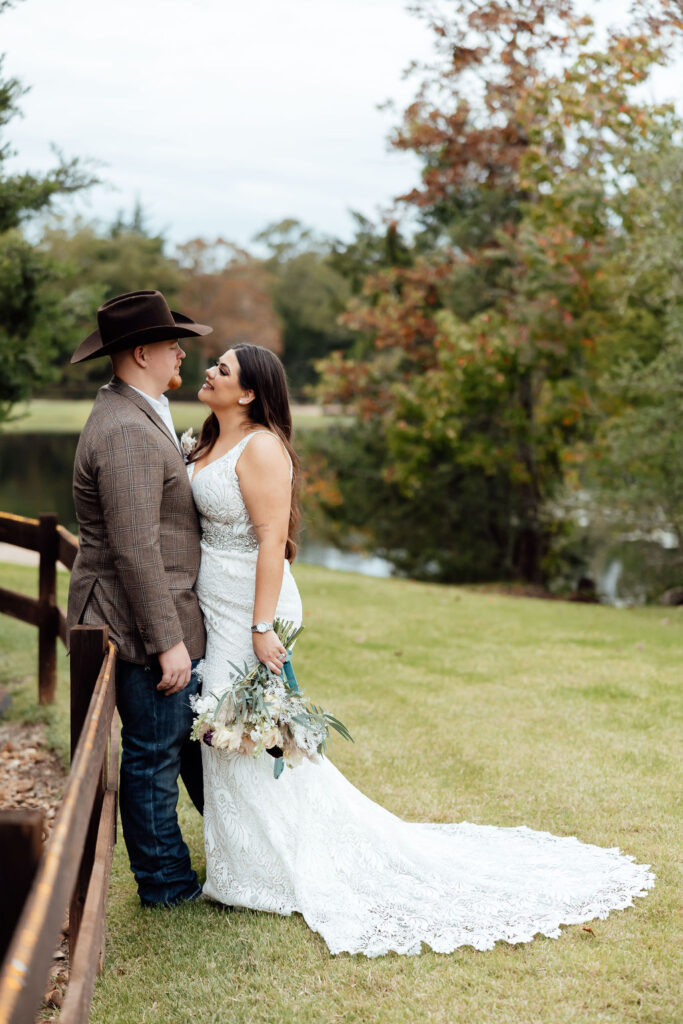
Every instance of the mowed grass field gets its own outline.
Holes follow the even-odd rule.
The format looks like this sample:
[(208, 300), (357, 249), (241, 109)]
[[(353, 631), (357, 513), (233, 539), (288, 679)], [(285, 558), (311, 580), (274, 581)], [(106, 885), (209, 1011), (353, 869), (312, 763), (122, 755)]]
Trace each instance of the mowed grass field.
[[(75, 434), (80, 432), (91, 410), (95, 394), (92, 400), (68, 400), (36, 399), (15, 408), (12, 419), (3, 425), (3, 432), (27, 434), (38, 433), (54, 433)], [(209, 411), (197, 401), (179, 401), (170, 398), (174, 425), (179, 433), (191, 427), (197, 432)], [(313, 429), (340, 418), (323, 416), (318, 406), (311, 405), (293, 406), (294, 425), (297, 430)]]
[[(657, 886), (631, 908), (590, 924), (565, 928), (561, 938), (479, 952), (465, 947), (448, 956), (426, 951), (414, 958), (333, 956), (298, 915), (286, 918), (202, 904), (151, 912), (140, 909), (119, 831), (108, 911), (107, 962), (95, 990), (91, 1024), (118, 1022), (295, 1024), (411, 1024), (415, 1022), (486, 1024), (579, 1024), (680, 1021), (680, 832), (680, 703), (683, 655), (683, 612), (675, 609), (618, 609), (515, 598), (405, 581), (372, 579), (305, 566), (294, 566), (304, 601), (306, 630), (296, 651), (297, 675), (309, 694), (339, 715), (354, 733), (355, 745), (336, 742), (332, 760), (369, 797), (409, 820), (527, 826), (622, 850), (654, 868)], [(35, 632), (0, 616), (1, 683), (15, 682), (17, 716), (35, 714)], [(179, 813), (199, 876), (204, 868), (201, 821), (183, 794)], [(66, 664), (62, 656), (59, 704), (50, 715), (52, 736), (65, 738)], [(35, 591), (36, 570), (2, 566), (3, 585)]]

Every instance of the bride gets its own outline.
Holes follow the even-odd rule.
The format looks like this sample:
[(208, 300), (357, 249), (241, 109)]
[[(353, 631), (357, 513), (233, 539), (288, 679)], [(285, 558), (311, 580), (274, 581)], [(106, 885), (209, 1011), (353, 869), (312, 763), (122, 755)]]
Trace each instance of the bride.
[[(655, 883), (649, 869), (614, 849), (605, 849), (526, 828), (405, 822), (365, 797), (327, 759), (308, 761), (274, 779), (272, 759), (264, 753), (255, 758), (202, 745), (205, 797), (204, 826), (207, 866), (204, 894), (223, 904), (287, 915), (298, 911), (334, 953), (417, 954), (424, 942), (436, 952), (449, 952), (463, 945), (490, 950), (496, 941), (526, 942), (537, 934), (559, 937), (561, 924), (585, 922), (629, 905)], [(295, 553), (297, 458), (291, 444), (291, 419), (284, 369), (275, 354), (258, 346), (235, 345), (208, 371), (198, 399), (211, 409), (187, 466), (202, 528), (202, 560), (196, 587), (207, 630), (206, 656), (200, 668), (204, 693), (223, 694), (230, 682), (230, 665), (257, 664), (257, 659), (279, 674), (287, 653), (272, 628), (274, 617), (301, 623), (302, 604), (290, 567)]]

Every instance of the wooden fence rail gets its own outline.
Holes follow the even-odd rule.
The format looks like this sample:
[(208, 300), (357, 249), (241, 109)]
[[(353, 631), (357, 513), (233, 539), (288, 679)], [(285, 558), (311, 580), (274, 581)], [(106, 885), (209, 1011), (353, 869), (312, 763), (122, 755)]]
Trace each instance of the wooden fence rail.
[(38, 658), (38, 690), (40, 703), (53, 703), (57, 679), (56, 656), (56, 644), (58, 636), (66, 644), (66, 619), (64, 611), (57, 605), (56, 582), (56, 565), (59, 560), (69, 571), (73, 566), (78, 550), (78, 539), (59, 524), (55, 515), (45, 514), (37, 520), (0, 512), (0, 541), (38, 552), (40, 556), (39, 569), (39, 595), (37, 599), (0, 587), (0, 613), (6, 614), (37, 627), (39, 631)]
[[(71, 632), (71, 766), (63, 798), (47, 843), (41, 848), (42, 817), (38, 811), (0, 811), (0, 868), (3, 880), (0, 893), (0, 957), (5, 956), (0, 971), (0, 1024), (33, 1024), (43, 996), (53, 954), (68, 910), (70, 978), (60, 1017), (62, 1024), (86, 1024), (96, 975), (103, 965), (105, 907), (116, 833), (119, 739), (119, 725), (115, 707), (116, 650), (108, 640), (107, 626), (75, 626)], [(50, 516), (29, 520), (1, 513), (0, 539), (41, 552), (39, 600), (0, 589), (0, 611), (34, 624), (43, 630), (39, 644), (39, 665), (56, 678), (55, 647), (58, 634), (64, 639), (63, 614), (56, 606), (55, 565), (57, 559), (71, 569), (78, 542)], [(54, 699), (54, 683), (39, 688), (42, 702)]]

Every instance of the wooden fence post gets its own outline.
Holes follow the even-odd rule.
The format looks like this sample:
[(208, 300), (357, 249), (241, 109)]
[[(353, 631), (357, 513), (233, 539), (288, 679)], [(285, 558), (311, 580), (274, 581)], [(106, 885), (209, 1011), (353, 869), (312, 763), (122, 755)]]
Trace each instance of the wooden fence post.
[[(0, 1023), (5, 1024), (32, 1024), (39, 1006), (52, 956), (76, 882), (104, 761), (114, 733), (116, 651), (111, 644), (97, 675), (89, 709), (73, 759), (65, 793), (0, 971)], [(92, 869), (75, 958), (71, 970), (70, 984), (76, 981), (72, 1004), (77, 1004), (78, 1014), (64, 1015), (64, 1024), (84, 1024), (92, 992), (91, 982), (100, 956), (104, 908), (113, 848), (116, 793), (113, 789), (104, 796), (100, 818), (98, 856)]]
[[(108, 646), (108, 626), (80, 625), (72, 628), (70, 636), (70, 705), (71, 757), (73, 757), (87, 714), (94, 687)], [(69, 909), (69, 957), (71, 963), (74, 955), (96, 848), (98, 823), (107, 782), (107, 760), (105, 756), (100, 772), (93, 810), (80, 866)]]
[(103, 659), (108, 647), (108, 627), (96, 625), (80, 625), (72, 628), (70, 638), (70, 717), (71, 757), (73, 757), (86, 717), (90, 701)]
[(52, 703), (55, 697), (57, 677), (56, 656), (56, 646), (59, 633), (59, 622), (56, 589), (56, 565), (58, 550), (57, 516), (53, 514), (42, 514), (39, 520), (39, 550), (40, 554), (39, 577), (39, 602), (40, 606), (38, 675), (39, 679), (39, 700), (41, 704)]
[(3, 880), (0, 890), (0, 963), (4, 959), (32, 883), (42, 852), (42, 841), (43, 819), (42, 812), (36, 809), (0, 810), (0, 876)]

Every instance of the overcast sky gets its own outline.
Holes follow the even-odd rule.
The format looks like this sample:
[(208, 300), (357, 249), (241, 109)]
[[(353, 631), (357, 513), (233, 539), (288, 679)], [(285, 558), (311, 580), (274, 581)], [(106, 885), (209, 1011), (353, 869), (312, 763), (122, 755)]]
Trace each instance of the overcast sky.
[[(378, 104), (391, 97), (401, 110), (414, 95), (416, 80), (403, 80), (402, 72), (411, 60), (429, 57), (433, 38), (420, 21), (407, 13), (403, 0), (117, 0), (112, 4), (89, 0), (24, 0), (0, 16), (0, 52), (5, 52), (4, 75), (18, 77), (31, 90), (20, 102), (25, 117), (13, 119), (4, 134), (20, 155), (11, 168), (43, 170), (55, 165), (49, 144), (54, 141), (67, 156), (91, 157), (102, 164), (98, 173), (107, 182), (66, 208), (110, 221), (119, 209), (130, 211), (138, 196), (153, 227), (174, 241), (219, 236), (244, 244), (269, 222), (292, 216), (322, 232), (346, 238), (353, 232), (349, 208), (371, 216), (417, 182), (420, 166), (413, 156), (390, 151), (385, 140), (398, 115), (376, 109)], [(671, 98), (677, 84), (670, 70), (657, 81), (658, 98)]]
[(79, 207), (86, 215), (112, 218), (120, 207), (130, 208), (138, 194), (154, 227), (164, 229), (173, 240), (220, 235), (243, 243), (270, 222), (292, 215), (324, 232), (347, 237), (351, 232), (350, 207), (369, 215), (415, 182), (418, 164), (412, 156), (388, 152), (385, 138), (395, 119), (376, 105), (389, 98), (408, 101), (414, 89), (401, 79), (409, 60), (429, 54), (431, 42), (427, 30), (405, 11), (402, 0), (118, 0), (114, 5), (88, 0), (25, 0), (0, 16), (0, 52), (6, 53), (4, 70), (32, 87), (21, 103), (24, 118), (13, 120), (6, 135), (20, 154), (16, 167), (42, 169), (55, 165), (48, 144), (55, 141), (67, 155), (90, 156), (105, 164), (100, 173), (110, 187), (96, 189)]

